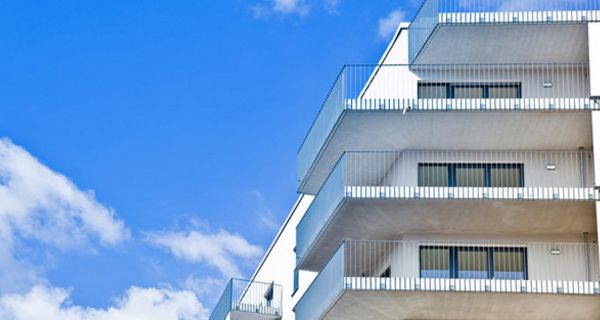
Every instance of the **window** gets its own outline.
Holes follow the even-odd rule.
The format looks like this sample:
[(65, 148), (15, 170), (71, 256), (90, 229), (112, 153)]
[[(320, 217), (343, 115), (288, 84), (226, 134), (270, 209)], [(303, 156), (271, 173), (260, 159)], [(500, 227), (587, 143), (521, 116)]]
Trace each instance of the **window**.
[(527, 267), (526, 263), (527, 252), (526, 248), (498, 247), (462, 247), (440, 246), (422, 246), (420, 249), (420, 278), (448, 278), (471, 279), (498, 279), (527, 280)]
[(418, 169), (418, 186), (429, 187), (524, 187), (523, 168), (523, 164), (447, 164), (420, 163)]
[(472, 84), (466, 83), (418, 83), (418, 98), (435, 99), (467, 99), (480, 98), (487, 99), (510, 98), (521, 98), (521, 84), (511, 83)]

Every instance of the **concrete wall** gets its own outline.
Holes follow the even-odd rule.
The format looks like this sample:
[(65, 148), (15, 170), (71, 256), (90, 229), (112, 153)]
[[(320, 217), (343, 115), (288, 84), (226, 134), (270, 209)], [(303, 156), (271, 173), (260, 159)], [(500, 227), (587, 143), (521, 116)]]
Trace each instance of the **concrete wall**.
[[(583, 65), (569, 65), (564, 67), (536, 66), (531, 65), (522, 67), (510, 67), (482, 66), (476, 69), (472, 68), (466, 69), (449, 68), (444, 66), (426, 67), (415, 67), (411, 70), (406, 66), (383, 66), (372, 71), (375, 73), (367, 89), (364, 93), (363, 98), (417, 98), (417, 87), (419, 82), (432, 83), (521, 83), (522, 98), (586, 98), (590, 96), (590, 80), (587, 67)], [(552, 87), (544, 87), (544, 83), (550, 83)], [(359, 81), (357, 78), (350, 81)]]
[(299, 289), (294, 294), (294, 271), (296, 264), (296, 255), (294, 251), (296, 243), (296, 227), (298, 223), (304, 215), (313, 199), (313, 196), (301, 195), (265, 256), (255, 273), (252, 280), (269, 283), (274, 282), (282, 286), (283, 294), (282, 293), (283, 320), (295, 320), (293, 308), (298, 300), (304, 293), (316, 275), (316, 273), (305, 271), (300, 271), (299, 280)]

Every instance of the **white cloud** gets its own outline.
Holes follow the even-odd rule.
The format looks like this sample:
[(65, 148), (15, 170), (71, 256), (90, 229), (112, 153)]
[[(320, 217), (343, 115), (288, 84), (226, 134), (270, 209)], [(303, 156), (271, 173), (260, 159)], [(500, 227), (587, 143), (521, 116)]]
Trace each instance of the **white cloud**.
[(118, 299), (114, 305), (104, 309), (90, 308), (72, 305), (69, 300), (69, 292), (63, 289), (45, 286), (35, 286), (28, 293), (4, 295), (0, 299), (0, 318), (16, 320), (38, 320), (52, 319), (75, 320), (184, 320), (208, 320), (208, 310), (202, 305), (193, 292), (186, 290), (177, 291), (170, 288), (147, 288), (131, 287), (122, 298)]
[(273, 11), (281, 13), (286, 14), (296, 13), (295, 14), (303, 15), (307, 14), (309, 10), (309, 6), (302, 0), (272, 0)]
[(258, 203), (257, 213), (260, 226), (262, 226), (272, 230), (278, 230), (280, 226), (273, 212), (268, 205), (262, 193), (258, 190), (252, 190), (249, 194), (255, 197)]
[(380, 39), (387, 40), (394, 34), (401, 22), (405, 21), (405, 15), (404, 11), (399, 9), (392, 11), (386, 18), (381, 18), (378, 22), (378, 36)]
[(5, 292), (44, 281), (37, 276), (40, 266), (34, 267), (30, 260), (40, 254), (35, 250), (37, 243), (64, 250), (89, 248), (95, 239), (103, 245), (114, 245), (129, 237), (129, 232), (122, 221), (116, 219), (113, 210), (98, 203), (92, 191), (82, 191), (63, 175), (52, 170), (41, 163), (24, 149), (14, 144), (9, 139), (0, 139), (0, 267), (3, 271), (0, 277), (0, 290)]
[(273, 15), (284, 16), (295, 15), (303, 17), (309, 14), (312, 8), (313, 2), (320, 2), (325, 10), (328, 14), (337, 14), (342, 0), (264, 0), (260, 1), (262, 2), (254, 3), (250, 8), (255, 18), (265, 18)]
[(339, 12), (339, 8), (341, 3), (341, 0), (325, 0), (324, 3), (325, 10), (330, 14), (336, 14)]
[(174, 256), (187, 261), (204, 263), (217, 268), (224, 277), (238, 277), (242, 275), (237, 263), (241, 261), (246, 262), (259, 258), (262, 255), (263, 251), (260, 247), (249, 243), (246, 239), (239, 235), (230, 233), (224, 230), (215, 233), (211, 233), (199, 230), (193, 230), (189, 231), (152, 233), (148, 233), (148, 241), (153, 244), (162, 247), (167, 248)]

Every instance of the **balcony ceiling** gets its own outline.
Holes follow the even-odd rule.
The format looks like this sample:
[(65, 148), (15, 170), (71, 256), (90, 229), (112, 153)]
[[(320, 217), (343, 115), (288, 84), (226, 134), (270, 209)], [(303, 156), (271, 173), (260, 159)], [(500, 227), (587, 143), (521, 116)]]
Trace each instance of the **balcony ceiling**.
[(320, 238), (302, 261), (301, 269), (318, 271), (324, 266), (343, 240), (399, 240), (405, 235), (448, 235), (469, 237), (483, 235), (487, 237), (510, 238), (514, 239), (532, 237), (536, 239), (547, 237), (563, 237), (567, 239), (578, 239), (583, 232), (596, 234), (595, 204), (591, 201), (558, 201), (554, 200), (542, 201), (509, 200), (503, 201), (479, 200), (429, 200), (421, 199), (399, 200), (367, 199), (346, 199), (330, 222), (322, 231)]
[(316, 194), (344, 151), (398, 151), (408, 149), (421, 150), (576, 150), (580, 147), (592, 150), (591, 112), (530, 112), (524, 111), (506, 112), (410, 112), (404, 115), (400, 112), (350, 112), (346, 113), (326, 144), (300, 191), (309, 194)]
[(346, 291), (323, 319), (328, 320), (367, 320), (456, 319), (475, 320), (526, 319), (530, 320), (575, 319), (581, 320), (590, 319), (596, 319), (600, 313), (600, 296), (582, 296), (527, 294), (485, 293), (433, 292), (364, 291)]
[(417, 59), (415, 63), (426, 64), (489, 63), (584, 63), (588, 62), (588, 33), (587, 24), (566, 24), (508, 24), (504, 25), (484, 24), (465, 24), (461, 25), (443, 24), (439, 25)]

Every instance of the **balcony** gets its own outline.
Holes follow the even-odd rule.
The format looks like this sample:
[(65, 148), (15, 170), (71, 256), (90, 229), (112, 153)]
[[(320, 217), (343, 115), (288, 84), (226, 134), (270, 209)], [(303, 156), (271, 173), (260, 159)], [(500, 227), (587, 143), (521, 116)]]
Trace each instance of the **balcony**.
[(208, 320), (272, 320), (281, 319), (282, 315), (282, 286), (271, 283), (265, 283), (236, 279), (232, 279), (228, 284), (216, 305)]
[(296, 250), (299, 260), (299, 269), (319, 271), (344, 239), (395, 239), (404, 234), (446, 234), (471, 235), (475, 234), (527, 236), (578, 235), (584, 232), (595, 233), (595, 200), (600, 200), (600, 193), (594, 189), (593, 153), (588, 151), (430, 151), (407, 150), (396, 152), (347, 152), (342, 156), (311, 204), (298, 226)]
[(296, 320), (331, 319), (359, 319), (364, 320), (403, 319), (595, 319), (600, 311), (600, 274), (598, 264), (598, 248), (597, 244), (575, 243), (461, 241), (435, 241), (404, 240), (400, 241), (344, 241), (295, 306)]
[(587, 22), (600, 22), (600, 0), (517, 0), (425, 0), (409, 27), (409, 63), (464, 63), (581, 62), (588, 62), (588, 35)]
[(423, 149), (473, 149), (574, 150), (580, 147), (591, 149), (591, 113), (586, 111), (600, 109), (600, 105), (590, 100), (589, 64), (540, 64), (500, 65), (421, 65), (417, 66), (397, 65), (347, 66), (343, 68), (298, 152), (298, 188), (301, 193), (316, 194), (343, 151)]

